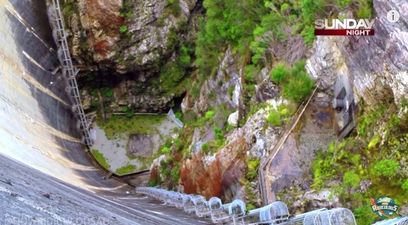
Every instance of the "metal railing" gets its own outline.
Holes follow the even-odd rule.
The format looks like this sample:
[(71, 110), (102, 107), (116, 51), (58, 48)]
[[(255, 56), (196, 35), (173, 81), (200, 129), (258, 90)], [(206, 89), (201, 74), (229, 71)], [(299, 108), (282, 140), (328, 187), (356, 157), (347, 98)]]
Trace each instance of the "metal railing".
[(321, 209), (290, 217), (287, 205), (279, 201), (274, 202), (264, 207), (247, 211), (245, 203), (242, 200), (238, 199), (224, 205), (219, 197), (212, 197), (207, 201), (204, 196), (187, 194), (150, 187), (139, 187), (135, 189), (137, 193), (146, 195), (162, 201), (166, 205), (182, 209), (187, 213), (191, 214), (195, 214), (199, 217), (208, 217), (215, 224), (225, 224), (260, 225), (258, 224), (281, 225), (356, 225), (355, 217), (351, 211), (345, 208)]
[(90, 135), (90, 122), (88, 121), (82, 105), (79, 88), (76, 79), (76, 77), (79, 71), (73, 64), (67, 40), (67, 35), (65, 31), (63, 14), (62, 13), (59, 0), (52, 0), (52, 5), (49, 9), (49, 16), (51, 25), (53, 29), (53, 37), (58, 47), (57, 55), (62, 67), (62, 73), (64, 78), (66, 82), (66, 89), (73, 103), (72, 109), (78, 117), (79, 121), (79, 127), (77, 127), (83, 131), (83, 136), (82, 140), (88, 147), (92, 146), (93, 142)]
[(408, 225), (408, 216), (404, 217), (400, 217), (392, 219), (381, 221), (374, 224), (372, 225)]

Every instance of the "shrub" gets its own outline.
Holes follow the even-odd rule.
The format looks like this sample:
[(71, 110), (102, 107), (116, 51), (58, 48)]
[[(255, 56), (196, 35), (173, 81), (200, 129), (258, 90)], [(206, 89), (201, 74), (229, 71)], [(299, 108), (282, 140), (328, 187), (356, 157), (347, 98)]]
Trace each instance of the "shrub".
[(386, 108), (382, 105), (380, 105), (372, 111), (359, 118), (358, 124), (357, 127), (357, 132), (359, 136), (364, 136), (362, 137), (368, 136), (374, 131), (371, 129), (379, 120), (384, 115), (385, 111)]
[(170, 153), (170, 149), (171, 150), (169, 147), (165, 146), (164, 147), (160, 149), (160, 153), (162, 154), (166, 154)]
[(271, 80), (277, 84), (280, 84), (287, 79), (290, 74), (290, 72), (287, 66), (283, 63), (278, 63), (271, 71), (270, 76)]
[(282, 122), (280, 113), (278, 111), (274, 110), (272, 110), (269, 114), (267, 118), (267, 121), (272, 125), (276, 127), (281, 126)]
[(288, 68), (284, 63), (278, 63), (271, 71), (270, 76), (271, 80), (277, 84), (281, 85), (283, 89), (283, 96), (286, 98), (295, 102), (300, 102), (311, 93), (314, 86), (314, 81), (309, 77), (304, 68), (305, 64), (305, 60), (301, 60), (294, 64), (292, 68)]
[(280, 7), (280, 11), (283, 13), (285, 13), (290, 9), (290, 5), (287, 3), (283, 3)]
[(372, 2), (368, 0), (359, 0), (359, 7), (357, 13), (357, 17), (360, 18), (367, 19), (372, 17), (372, 13), (373, 9), (372, 6)]
[(101, 93), (102, 96), (107, 99), (111, 99), (114, 96), (113, 89), (108, 87), (105, 87), (100, 89)]
[(373, 213), (371, 208), (368, 202), (366, 204), (362, 206), (355, 209), (354, 212), (356, 219), (357, 224), (362, 225), (370, 225), (374, 223), (376, 219), (376, 215)]
[(254, 180), (257, 176), (257, 172), (260, 164), (260, 160), (256, 158), (252, 158), (247, 161), (247, 167), (248, 169), (246, 174), (246, 178), (250, 181)]
[(205, 118), (207, 121), (212, 119), (215, 115), (215, 111), (210, 110), (206, 112), (204, 118), (205, 116)]
[(267, 43), (261, 40), (257, 40), (259, 41), (254, 41), (250, 43), (250, 48), (253, 53), (252, 60), (252, 62), (257, 65), (262, 58), (264, 54), (267, 49), (268, 46)]
[(381, 140), (381, 137), (379, 135), (375, 135), (370, 141), (368, 145), (368, 149), (372, 149), (376, 147)]
[(306, 24), (311, 24), (314, 22), (315, 18), (317, 12), (322, 11), (325, 5), (324, 1), (322, 0), (301, 0), (301, 4), (302, 14), (303, 19)]
[(128, 28), (127, 25), (121, 25), (119, 28), (120, 33), (123, 33), (121, 34), (126, 33), (128, 32)]
[(203, 145), (202, 143), (201, 149), (204, 154), (210, 153), (209, 152), (209, 147), (208, 143), (204, 143)]
[(315, 39), (314, 28), (312, 25), (308, 25), (302, 30), (301, 35), (302, 36), (304, 41), (307, 44), (305, 45), (311, 46), (313, 43)]
[(308, 76), (306, 72), (302, 71), (296, 75), (291, 75), (294, 77), (287, 82), (289, 83), (284, 84), (283, 89), (283, 96), (288, 99), (292, 100), (296, 102), (300, 102), (305, 99), (308, 95), (310, 95), (314, 86), (314, 81)]
[(179, 166), (174, 166), (171, 170), (170, 174), (171, 178), (174, 183), (178, 183), (178, 181), (180, 177), (180, 170)]
[(385, 160), (381, 160), (374, 165), (373, 170), (374, 175), (378, 176), (387, 177), (392, 177), (396, 175), (396, 173), (400, 167), (399, 163), (397, 161), (388, 159), (383, 159)]
[(361, 181), (359, 176), (356, 173), (349, 171), (345, 173), (343, 177), (343, 182), (345, 186), (351, 188), (355, 188), (359, 186), (360, 182)]
[(76, 5), (75, 2), (71, 1), (64, 1), (62, 7), (62, 12), (64, 16), (64, 17), (69, 18), (78, 10)]
[(401, 188), (407, 193), (408, 193), (408, 179), (404, 179), (406, 180), (402, 182)]
[(352, 3), (352, 0), (336, 0), (336, 4), (342, 8), (344, 8), (348, 6)]
[(247, 65), (245, 68), (245, 79), (247, 83), (253, 83), (255, 80), (255, 75), (259, 72), (259, 68), (258, 68), (254, 65)]
[(214, 132), (216, 140), (222, 140), (224, 139), (224, 135), (222, 129), (217, 127), (218, 128), (214, 128)]
[(179, 0), (167, 0), (167, 5), (170, 9), (173, 15), (177, 16), (179, 15), (181, 11), (180, 4)]

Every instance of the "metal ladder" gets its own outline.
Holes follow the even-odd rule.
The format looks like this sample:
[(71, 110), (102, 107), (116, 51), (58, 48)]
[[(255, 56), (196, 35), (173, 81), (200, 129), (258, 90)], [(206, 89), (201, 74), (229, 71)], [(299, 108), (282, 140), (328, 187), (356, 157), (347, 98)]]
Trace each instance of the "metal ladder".
[(66, 89), (68, 93), (72, 98), (74, 104), (72, 108), (74, 112), (78, 115), (79, 119), (79, 127), (83, 132), (83, 142), (89, 147), (93, 146), (93, 141), (90, 136), (90, 122), (88, 122), (87, 118), (82, 105), (80, 94), (77, 82), (76, 77), (79, 71), (73, 64), (67, 40), (67, 37), (64, 26), (64, 20), (61, 9), (59, 0), (52, 0), (52, 6), (54, 10), (54, 18), (51, 18), (51, 22), (54, 26), (54, 38), (56, 43), (58, 47), (57, 55), (62, 67), (63, 77), (67, 80), (67, 85)]

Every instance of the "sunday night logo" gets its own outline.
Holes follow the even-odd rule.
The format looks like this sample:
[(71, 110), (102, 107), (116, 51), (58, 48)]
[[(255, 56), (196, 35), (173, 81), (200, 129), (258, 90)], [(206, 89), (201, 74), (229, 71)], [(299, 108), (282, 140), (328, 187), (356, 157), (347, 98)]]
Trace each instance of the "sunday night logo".
[(371, 207), (374, 213), (376, 214), (383, 219), (387, 219), (392, 218), (396, 216), (398, 216), (398, 211), (399, 207), (394, 200), (388, 197), (381, 197), (377, 199), (376, 200), (372, 198), (370, 199), (371, 203)]

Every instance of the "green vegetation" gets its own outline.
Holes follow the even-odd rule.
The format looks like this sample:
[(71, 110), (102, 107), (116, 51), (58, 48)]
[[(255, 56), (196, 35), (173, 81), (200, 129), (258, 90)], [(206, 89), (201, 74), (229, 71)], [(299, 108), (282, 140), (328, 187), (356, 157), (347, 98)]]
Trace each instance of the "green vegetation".
[[(346, 203), (354, 210), (358, 224), (367, 225), (375, 222), (375, 215), (371, 211), (369, 202), (370, 198), (376, 198), (382, 196), (388, 196), (394, 199), (400, 204), (408, 204), (408, 174), (405, 168), (407, 167), (408, 135), (408, 112), (399, 117), (395, 106), (387, 106), (380, 105), (372, 109), (364, 112), (359, 118), (356, 137), (349, 137), (340, 142), (330, 144), (327, 151), (319, 153), (313, 163), (313, 183), (312, 187), (316, 189), (327, 188), (331, 189), (336, 195), (340, 197), (341, 202)], [(360, 191), (360, 181), (367, 181), (371, 183), (367, 190)], [(333, 180), (343, 181), (340, 186), (334, 185)], [(399, 106), (407, 108), (406, 103)]]
[(229, 44), (236, 50), (244, 52), (252, 38), (252, 31), (259, 20), (259, 15), (263, 14), (266, 10), (263, 5), (261, 0), (204, 0), (203, 4), (206, 11), (206, 19), (201, 22), (201, 25), (196, 42), (196, 63), (202, 76), (207, 76), (213, 74), (218, 63), (218, 58), (224, 51)]
[(133, 13), (132, 2), (129, 0), (123, 0), (122, 6), (120, 10), (120, 16), (121, 16), (126, 20), (128, 20), (132, 18), (133, 17)]
[(298, 103), (302, 102), (306, 97), (310, 95), (312, 91), (314, 86), (314, 82), (308, 75), (305, 70), (305, 62), (302, 60), (294, 64), (292, 68), (288, 68), (285, 64), (279, 63), (271, 70), (270, 76), (271, 80), (280, 85), (283, 89), (283, 96), (288, 99)]
[(256, 187), (252, 186), (251, 183), (253, 181), (257, 178), (258, 173), (258, 169), (260, 165), (260, 160), (257, 158), (247, 158), (246, 160), (247, 164), (247, 168), (245, 176), (242, 180), (241, 178), (241, 183), (244, 187), (245, 191), (247, 210), (250, 210), (259, 207), (259, 205), (257, 201), (257, 196), (255, 192)]
[(99, 119), (97, 121), (98, 126), (104, 130), (106, 135), (108, 139), (113, 139), (118, 137), (123, 134), (149, 134), (155, 131), (155, 125), (161, 123), (165, 116), (140, 116), (138, 115), (130, 117), (122, 116), (115, 116), (115, 115), (104, 122)]
[(210, 142), (204, 143), (201, 147), (201, 152), (206, 155), (214, 154), (215, 153), (225, 145), (225, 130), (221, 128), (217, 127), (215, 128), (214, 129), (214, 140), (208, 141)]
[(210, 110), (206, 112), (204, 117), (207, 121), (212, 119), (215, 115), (215, 112), (211, 110)]
[(272, 110), (269, 114), (267, 118), (267, 121), (273, 126), (278, 127), (282, 125), (282, 121), (281, 116), (279, 112), (275, 110)]
[(348, 171), (344, 174), (343, 179), (343, 184), (347, 187), (353, 188), (357, 188), (359, 185), (361, 180), (358, 174), (355, 173), (350, 171)]
[(128, 28), (127, 25), (121, 25), (119, 28), (120, 33), (127, 33), (128, 32)]
[(288, 83), (283, 86), (283, 96), (288, 99), (299, 103), (305, 99), (306, 97), (310, 95), (313, 89), (314, 85), (314, 81), (304, 72), (305, 73), (300, 73), (296, 75), (293, 79), (290, 79)]
[(401, 187), (407, 194), (408, 192), (408, 178), (407, 180), (406, 178), (404, 182), (403, 181)]
[(134, 165), (126, 165), (128, 166), (124, 166), (120, 168), (118, 168), (115, 172), (115, 174), (120, 175), (118, 176), (125, 175), (126, 175), (134, 172), (136, 168)]
[(191, 67), (191, 55), (193, 52), (191, 47), (186, 45), (182, 45), (177, 51), (178, 55), (175, 60), (171, 60), (166, 63), (161, 70), (160, 75), (160, 87), (166, 92), (170, 93), (174, 93), (177, 95), (181, 94), (189, 88), (188, 85), (190, 83), (182, 81), (189, 81), (185, 79), (190, 71)]
[(173, 15), (177, 16), (181, 13), (181, 9), (179, 0), (167, 0), (167, 6), (170, 10)]
[(270, 76), (272, 81), (277, 84), (279, 85), (286, 80), (287, 80), (290, 75), (290, 70), (285, 63), (277, 63), (271, 71)]
[(175, 165), (177, 166), (173, 166), (170, 173), (170, 176), (173, 183), (177, 184), (179, 180), (180, 176), (180, 170), (179, 165)]
[(379, 161), (374, 165), (372, 172), (373, 170), (373, 174), (377, 176), (387, 178), (391, 178), (397, 175), (397, 171), (401, 168), (400, 167), (399, 163), (394, 160), (388, 159), (384, 159)]
[(247, 169), (246, 176), (245, 176), (249, 181), (253, 181), (254, 180), (257, 178), (258, 170), (258, 169), (260, 165), (260, 160), (257, 158), (252, 158), (247, 160)]
[(96, 161), (97, 161), (99, 165), (103, 167), (104, 169), (109, 170), (110, 168), (110, 166), (107, 160), (103, 154), (98, 150), (94, 149), (93, 150), (92, 148), (91, 153)]
[(72, 0), (67, 0), (63, 2), (62, 7), (62, 14), (63, 14), (65, 18), (69, 18), (73, 16), (73, 14), (77, 12), (78, 10), (76, 3)]
[(103, 98), (108, 99), (112, 99), (114, 95), (113, 90), (112, 88), (104, 87), (100, 89), (101, 94)]

